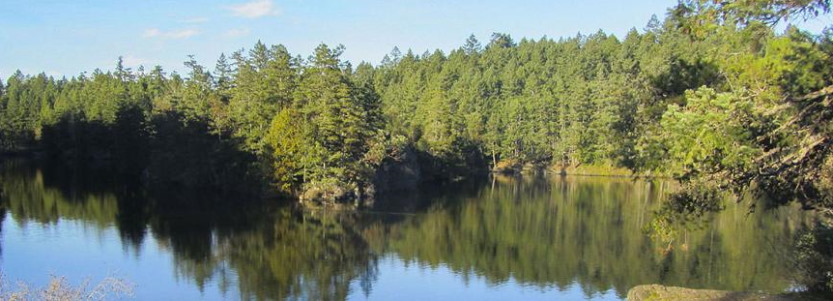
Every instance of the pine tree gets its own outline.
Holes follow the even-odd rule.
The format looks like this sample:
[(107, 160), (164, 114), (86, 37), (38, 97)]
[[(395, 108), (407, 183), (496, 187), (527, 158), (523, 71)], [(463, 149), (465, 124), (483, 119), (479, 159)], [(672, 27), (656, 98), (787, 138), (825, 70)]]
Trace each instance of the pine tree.
[(473, 55), (479, 53), (481, 49), (481, 45), (477, 39), (476, 38), (474, 34), (471, 34), (466, 40), (464, 45), (462, 48), (463, 52), (467, 55)]
[(320, 146), (307, 154), (321, 157), (302, 161), (319, 164), (314, 166), (305, 166), (308, 181), (321, 181), (332, 179), (351, 185), (357, 185), (363, 179), (364, 167), (360, 161), (367, 149), (367, 142), (373, 134), (375, 124), (367, 122), (368, 113), (377, 114), (364, 110), (374, 107), (366, 100), (361, 98), (362, 94), (350, 81), (339, 58), (343, 51), (343, 45), (332, 49), (322, 43), (316, 49), (314, 56), (310, 57), (295, 95), (295, 105), (307, 123), (311, 145)]
[(221, 54), (216, 63), (215, 70), (214, 69), (215, 88), (220, 92), (223, 98), (226, 103), (230, 97), (230, 93), (229, 92), (232, 87), (233, 81), (232, 83), (233, 70), (231, 65), (228, 61), (224, 53)]

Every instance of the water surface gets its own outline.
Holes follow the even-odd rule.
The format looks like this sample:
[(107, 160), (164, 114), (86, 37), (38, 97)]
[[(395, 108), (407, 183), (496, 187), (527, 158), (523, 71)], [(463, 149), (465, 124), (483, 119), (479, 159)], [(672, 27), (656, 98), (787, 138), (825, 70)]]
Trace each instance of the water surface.
[(459, 183), (378, 201), (375, 208), (355, 213), (300, 210), (289, 204), (253, 202), (242, 196), (223, 196), (184, 189), (149, 190), (112, 174), (19, 162), (0, 163), (0, 266), (6, 278), (43, 286), (51, 274), (65, 276), (74, 283), (117, 275), (134, 283), (137, 300), (235, 300), (239, 299), (418, 300), (455, 299), (489, 300), (622, 299), (632, 286), (653, 283), (700, 288), (777, 292), (791, 288), (789, 247), (796, 234), (811, 218), (796, 207), (748, 214), (747, 204), (729, 203), (726, 211), (709, 217), (708, 224), (682, 231), (671, 247), (651, 239), (644, 231), (653, 211), (673, 187), (671, 182), (594, 177), (559, 177), (495, 178), (487, 181)]

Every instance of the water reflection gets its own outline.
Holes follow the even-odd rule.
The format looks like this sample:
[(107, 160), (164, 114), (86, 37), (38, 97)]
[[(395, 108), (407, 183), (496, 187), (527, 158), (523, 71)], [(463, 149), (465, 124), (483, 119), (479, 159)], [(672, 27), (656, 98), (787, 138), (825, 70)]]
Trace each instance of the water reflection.
[(784, 260), (783, 251), (789, 249), (793, 234), (809, 221), (798, 208), (785, 208), (781, 211), (747, 215), (744, 205), (733, 205), (724, 213), (712, 216), (708, 228), (683, 230), (683, 236), (671, 253), (660, 252), (661, 248), (645, 235), (643, 229), (665, 191), (672, 189), (669, 182), (633, 182), (627, 179), (559, 177), (555, 179), (498, 179), (497, 183), (473, 195), (458, 196), (459, 202), (444, 203), (397, 224), (383, 226), (373, 232), (384, 232), (384, 242), (379, 245), (387, 252), (394, 252), (403, 260), (420, 262), (431, 266), (446, 265), (465, 276), (469, 274), (481, 275), (494, 284), (505, 283), (513, 277), (517, 282), (545, 287), (556, 285), (561, 291), (577, 281), (588, 296), (604, 292), (612, 288), (622, 297), (630, 287), (640, 284), (659, 283), (691, 287), (737, 290), (782, 290), (788, 287), (789, 262)]
[[(674, 188), (667, 182), (648, 182), (625, 179), (564, 177), (546, 178), (497, 178), (485, 183), (467, 183), (443, 189), (426, 189), (424, 194), (379, 201), (373, 210), (356, 213), (306, 211), (275, 202), (262, 203), (190, 191), (144, 189), (134, 184), (138, 181), (97, 175), (96, 171), (37, 166), (20, 161), (3, 163), (0, 172), (0, 226), (7, 210), (13, 222), (22, 227), (29, 223), (52, 225), (61, 234), (61, 220), (76, 220), (98, 229), (115, 228), (124, 249), (134, 253), (134, 261), (148, 262), (159, 253), (167, 253), (173, 258), (172, 277), (185, 280), (203, 293), (203, 298), (288, 299), (342, 300), (350, 298), (372, 298), (380, 278), (396, 279), (398, 275), (380, 272), (380, 259), (393, 260), (395, 265), (435, 270), (443, 267), (454, 272), (457, 287), (477, 280), (501, 289), (520, 290), (531, 285), (555, 297), (577, 284), (586, 296), (596, 296), (612, 290), (620, 298), (634, 285), (652, 283), (716, 289), (781, 291), (790, 287), (787, 255), (794, 233), (811, 222), (797, 207), (746, 215), (746, 205), (730, 205), (727, 211), (710, 217), (709, 227), (686, 230), (668, 254), (642, 231), (662, 197)], [(153, 290), (153, 283), (145, 283), (142, 289)], [(141, 254), (149, 248), (162, 251)], [(5, 270), (12, 279), (17, 271)], [(432, 279), (417, 279), (431, 285)]]

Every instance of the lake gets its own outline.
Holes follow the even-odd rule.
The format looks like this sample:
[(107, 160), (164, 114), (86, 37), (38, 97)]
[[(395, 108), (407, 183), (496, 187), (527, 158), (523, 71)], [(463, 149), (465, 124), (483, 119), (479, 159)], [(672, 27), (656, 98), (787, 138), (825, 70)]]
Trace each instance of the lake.
[(470, 299), (477, 300), (623, 299), (631, 286), (654, 283), (699, 288), (775, 292), (793, 289), (789, 249), (796, 234), (813, 221), (811, 215), (795, 207), (749, 213), (748, 204), (729, 203), (723, 212), (707, 217), (709, 222), (684, 229), (669, 248), (666, 243), (654, 241), (645, 230), (660, 202), (676, 187), (671, 181), (647, 181), (601, 177), (494, 177), (487, 180), (463, 182), (380, 199), (373, 208), (356, 212), (305, 210), (277, 201), (263, 202), (184, 189), (147, 189), (107, 173), (35, 164), (21, 160), (0, 163), (0, 266), (8, 282), (24, 281), (34, 286), (44, 286), (52, 275), (66, 276), (72, 284), (114, 275), (133, 283), (137, 300), (235, 300), (239, 299), (402, 300)]

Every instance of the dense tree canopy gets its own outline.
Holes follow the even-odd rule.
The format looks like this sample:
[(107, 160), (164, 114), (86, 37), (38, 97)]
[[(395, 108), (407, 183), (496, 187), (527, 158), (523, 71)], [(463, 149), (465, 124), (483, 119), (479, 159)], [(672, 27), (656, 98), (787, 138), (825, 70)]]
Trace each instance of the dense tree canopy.
[(770, 25), (829, 12), (829, 0), (724, 2), (694, 0), (680, 2), (663, 22), (654, 16), (642, 30), (633, 29), (622, 38), (601, 32), (560, 38), (516, 39), (507, 34), (494, 33), (485, 44), (470, 35), (458, 49), (417, 54), (395, 48), (377, 67), (363, 62), (355, 67), (339, 58), (345, 48), (320, 45), (308, 59), (293, 55), (283, 46), (261, 44), (219, 58), (213, 71), (189, 56), (184, 76), (164, 72), (162, 68), (130, 70), (119, 60), (114, 70), (57, 79), (42, 74), (30, 76), (17, 72), (0, 85), (0, 148), (14, 152), (42, 148), (56, 155), (96, 161), (131, 162), (124, 169), (148, 169), (152, 179), (190, 184), (226, 183), (248, 179), (265, 179), (280, 191), (309, 199), (354, 200), (373, 194), (373, 173), (382, 165), (395, 161), (392, 150), (416, 153), (423, 179), (452, 179), (498, 166), (500, 162), (545, 167), (608, 166), (625, 167), (641, 173), (662, 173), (700, 185), (704, 183), (741, 190), (755, 186), (779, 204), (795, 200), (819, 208), (833, 207), (830, 195), (830, 150), (829, 107), (833, 46), (828, 35), (815, 36), (791, 27), (777, 34)]

